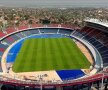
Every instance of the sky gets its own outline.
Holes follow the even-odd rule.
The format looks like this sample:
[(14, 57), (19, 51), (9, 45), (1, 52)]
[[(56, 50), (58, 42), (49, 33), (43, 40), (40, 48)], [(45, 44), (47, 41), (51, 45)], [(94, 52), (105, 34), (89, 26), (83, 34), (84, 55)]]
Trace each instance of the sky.
[(108, 7), (108, 0), (0, 0), (0, 6), (5, 6), (9, 7), (7, 6), (12, 7), (59, 7), (63, 8), (68, 7)]

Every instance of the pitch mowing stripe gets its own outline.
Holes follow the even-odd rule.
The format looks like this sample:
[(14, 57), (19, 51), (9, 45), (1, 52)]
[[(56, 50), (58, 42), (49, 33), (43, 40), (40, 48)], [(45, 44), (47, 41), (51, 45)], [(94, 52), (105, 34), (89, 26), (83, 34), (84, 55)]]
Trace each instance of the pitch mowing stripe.
[(33, 54), (29, 53), (33, 51), (34, 50), (30, 48), (34, 46), (33, 45), (32, 42), (31, 44), (32, 40), (28, 40), (30, 41), (29, 44), (25, 45), (28, 47), (25, 51), (26, 53), (25, 57), (23, 57), (23, 60), (22, 60), (24, 64), (22, 64), (23, 66), (22, 71), (28, 71), (30, 69), (29, 64), (31, 64), (27, 62), (30, 62), (31, 58), (31, 55)]
[[(79, 63), (80, 57), (79, 53), (82, 52), (77, 50), (79, 49), (74, 46), (76, 46), (74, 42), (70, 39), (71, 41), (70, 43), (69, 40), (65, 40), (65, 42), (67, 46), (68, 50), (71, 52), (73, 57), (72, 58), (73, 61), (72, 61), (74, 64), (75, 68), (80, 68), (81, 65), (79, 64), (80, 62)], [(71, 47), (69, 46), (74, 45)], [(71, 48), (68, 48), (69, 47)], [(70, 50), (71, 50), (72, 51), (70, 51)], [(74, 51), (75, 50), (77, 51)], [(74, 59), (75, 59), (75, 60), (74, 61)]]
[[(56, 39), (57, 47), (58, 48), (58, 57), (59, 57), (61, 63), (60, 63), (62, 67), (62, 69), (66, 69), (68, 67), (68, 64), (65, 62), (65, 54), (64, 54), (64, 51), (62, 50), (61, 44), (64, 45), (64, 43), (61, 43), (61, 41), (58, 40), (61, 40), (62, 38), (59, 39)], [(61, 44), (60, 44), (61, 43)], [(64, 62), (65, 62), (65, 63)]]
[(44, 39), (44, 45), (43, 46), (45, 47), (43, 47), (45, 50), (45, 58), (43, 67), (44, 69), (42, 70), (45, 70), (49, 68), (48, 64), (49, 66), (50, 64), (49, 63), (51, 60), (51, 56), (49, 52), (52, 51), (48, 48), (50, 48), (49, 45), (49, 40)]
[(19, 53), (23, 53), (25, 51), (26, 45), (30, 43), (30, 41), (29, 40), (25, 40), (22, 45), (21, 49), (20, 49)]
[[(71, 52), (68, 52), (67, 48), (64, 43), (65, 43), (65, 39), (58, 40), (60, 41), (59, 45), (60, 43), (61, 49), (63, 53), (64, 58), (64, 62), (62, 63), (65, 63), (67, 68), (71, 68), (71, 64), (72, 66), (71, 62), (71, 58), (69, 56)], [(62, 45), (62, 43), (63, 43), (63, 44)], [(65, 52), (63, 52), (63, 51), (64, 51)]]
[[(42, 42), (42, 38), (40, 39), (40, 44), (39, 44), (40, 45), (38, 50), (40, 50), (38, 53), (40, 53), (40, 54), (38, 54), (38, 59), (39, 59), (38, 62), (39, 63), (39, 67), (37, 67), (39, 69), (42, 70), (41, 66), (42, 66), (42, 62), (44, 61), (42, 59), (43, 59), (43, 50), (42, 50), (42, 44), (43, 42)], [(40, 61), (39, 60), (40, 60)]]
[(53, 69), (52, 64), (52, 60), (53, 60), (52, 56), (51, 52), (52, 54), (51, 49), (52, 48), (51, 45), (50, 40), (47, 40), (48, 43), (46, 44), (47, 46), (47, 51), (46, 49), (47, 57), (48, 59), (46, 60), (48, 60), (47, 63), (48, 64), (50, 65), (47, 65), (48, 68), (52, 70)]
[(63, 56), (64, 58), (63, 53), (61, 50), (61, 47), (59, 43), (61, 42), (58, 41), (58, 37), (55, 41), (56, 42), (56, 46), (58, 50), (58, 53), (55, 54), (58, 55), (58, 58), (60, 62), (59, 65), (60, 63), (63, 69), (64, 69), (65, 65), (63, 63), (63, 58), (64, 60)]
[[(80, 65), (79, 63), (81, 62), (79, 62), (81, 57), (79, 54), (81, 51), (78, 51), (77, 53), (78, 47), (76, 49), (75, 45), (76, 46), (74, 42), (70, 39), (71, 42), (66, 44), (68, 46), (72, 45), (74, 46), (70, 47), (72, 50), (72, 55), (73, 55), (72, 59), (76, 69), (79, 69)], [(69, 42), (68, 40), (67, 42)]]
[(63, 49), (64, 47), (62, 49), (61, 40), (59, 39), (57, 39), (57, 44), (60, 51), (60, 55), (63, 55), (61, 57), (62, 63), (61, 63), (64, 67), (63, 69), (67, 68), (66, 67), (69, 68), (69, 64), (67, 63), (65, 54), (66, 54)]
[(37, 63), (36, 57), (38, 44), (38, 39), (35, 43), (35, 38), (34, 40), (34, 45), (33, 50), (34, 48), (32, 56), (32, 62), (31, 67), (33, 67), (31, 70), (35, 71), (35, 66), (36, 68), (35, 64)]
[(64, 52), (65, 58), (66, 58), (64, 63), (67, 62), (69, 67), (71, 68), (71, 66), (75, 66), (72, 62), (71, 64), (72, 60), (71, 62), (72, 58), (72, 49), (69, 47), (72, 47), (72, 45), (68, 46), (67, 45), (68, 42), (66, 42), (67, 38), (65, 38), (61, 40), (61, 43), (64, 43), (66, 43), (62, 45), (62, 44), (61, 45), (62, 50), (66, 52)]
[(46, 48), (47, 58), (47, 69), (52, 70), (54, 70), (54, 64), (53, 62), (55, 59), (56, 58), (52, 55), (56, 55), (53, 53), (53, 49), (51, 39), (47, 40), (46, 41), (46, 46), (47, 50)]
[[(30, 47), (29, 52), (28, 50), (29, 54), (29, 58), (31, 58), (27, 60), (27, 62), (31, 62), (26, 64), (27, 70), (28, 71), (32, 70), (33, 71), (34, 71), (34, 67), (35, 67), (34, 63), (35, 59), (34, 61), (35, 51), (35, 39), (33, 39), (31, 40), (32, 44)], [(31, 67), (32, 67), (32, 68), (31, 69)]]
[(42, 38), (42, 59), (41, 66), (41, 70), (46, 70), (46, 60), (47, 62), (46, 53), (45, 40), (45, 38)]
[(37, 64), (41, 61), (39, 61), (40, 57), (40, 51), (39, 53), (40, 49), (40, 42), (41, 40), (36, 40), (36, 42), (39, 41), (38, 42), (37, 55), (35, 56), (35, 60), (39, 62), (37, 62), (35, 63), (36, 69), (36, 70), (39, 69), (39, 64)]
[[(22, 69), (23, 72), (24, 70), (27, 71), (29, 69), (28, 64), (31, 64), (27, 62), (30, 62), (31, 59), (31, 53), (29, 53), (30, 51), (31, 50), (32, 53), (31, 47), (33, 46), (33, 44), (31, 44), (31, 42), (32, 40), (31, 40), (29, 45), (27, 45), (28, 48), (26, 49), (26, 57), (24, 57), (24, 61), (23, 61), (24, 62), (24, 67)], [(25, 69), (25, 68), (27, 68)], [(29, 46), (29, 47), (28, 46)]]
[[(28, 47), (26, 45), (23, 50), (23, 52), (19, 52), (17, 56), (16, 60), (13, 66), (13, 71), (16, 71), (14, 72), (18, 71), (22, 71), (22, 67), (23, 68), (25, 64), (24, 63), (25, 61), (23, 56), (25, 56), (26, 51)], [(29, 44), (30, 41), (28, 41), (23, 44)], [(23, 48), (22, 46), (21, 50)], [(17, 62), (17, 60), (18, 60), (18, 61)], [(22, 64), (21, 65), (21, 63), (22, 63)]]
[[(31, 69), (31, 66), (32, 62), (33, 64), (33, 60), (32, 60), (34, 48), (33, 49), (34, 45), (34, 39), (30, 40), (31, 42), (29, 43), (33, 43), (29, 46), (28, 44), (29, 49), (27, 51), (27, 59), (25, 63), (26, 63), (25, 67), (27, 67), (23, 69), (27, 71), (28, 71), (34, 68), (33, 67), (33, 65)], [(28, 63), (29, 62), (31, 63)]]
[[(72, 47), (72, 45), (68, 46), (67, 45), (68, 42), (66, 42), (67, 38), (65, 39), (60, 40), (61, 42), (60, 41), (61, 49), (66, 52), (64, 52), (65, 58), (65, 59), (63, 63), (67, 63), (69, 69), (70, 68), (72, 67), (70, 66), (75, 67), (75, 64), (71, 63), (73, 62), (71, 61), (73, 56), (71, 55), (75, 52), (71, 52), (74, 50), (69, 47)], [(64, 43), (66, 44), (61, 44)]]
[[(23, 68), (23, 66), (19, 64), (23, 61), (21, 61), (23, 57), (22, 56), (23, 56), (23, 52), (18, 53), (17, 58), (15, 61), (14, 65), (13, 65), (13, 71), (17, 72), (16, 71), (19, 71), (20, 70), (20, 68)], [(26, 49), (26, 47), (24, 49)], [(18, 56), (21, 56), (21, 57)], [(17, 61), (17, 60), (19, 60)], [(22, 49), (22, 48), (21, 48)], [(22, 57), (22, 58), (21, 57)], [(21, 59), (20, 58), (21, 58)], [(16, 63), (17, 62), (17, 63)]]
[(33, 54), (34, 58), (34, 62), (33, 65), (35, 70), (37, 70), (36, 62), (37, 64), (38, 62), (37, 57), (37, 53), (40, 53), (36, 50), (38, 50), (38, 44), (39, 46), (38, 41), (39, 43), (38, 39), (36, 43), (35, 41), (35, 49), (36, 51), (34, 56)]
[(56, 47), (55, 38), (54, 40), (50, 40), (50, 49), (52, 50), (51, 54), (52, 53), (51, 55), (53, 60), (52, 59), (51, 63), (54, 70), (54, 66), (56, 70), (57, 69), (59, 68), (59, 64), (58, 64), (57, 60), (60, 61), (58, 59), (60, 58), (58, 57), (59, 58), (56, 57), (57, 51), (56, 53), (56, 49), (55, 45)]
[[(80, 50), (72, 40), (68, 38), (69, 39), (65, 38), (42, 38), (38, 39), (31, 39), (24, 42), (20, 50), (22, 50), (18, 55), (18, 56), (14, 64), (16, 63), (15, 67), (17, 67), (17, 72), (36, 71), (51, 70), (59, 70), (72, 69), (70, 68), (75, 69), (79, 69), (86, 66), (85, 64), (89, 65), (88, 62), (87, 62), (85, 57)], [(22, 65), (19, 65), (20, 64)]]
[[(71, 66), (75, 68), (78, 66), (76, 65), (78, 65), (76, 60), (73, 60), (73, 58), (75, 58), (73, 54), (75, 53), (74, 50), (74, 48), (71, 42), (69, 42), (69, 39), (62, 39), (62, 42), (66, 43), (65, 44), (64, 48), (62, 49), (65, 49), (67, 56), (67, 57), (69, 60), (70, 58), (69, 63), (67, 59), (67, 61), (69, 64), (70, 68)], [(70, 63), (72, 62), (74, 62), (74, 63)], [(70, 61), (71, 59), (71, 62)]]
[[(67, 43), (66, 43), (68, 46), (70, 45), (73, 44), (73, 49), (77, 51), (75, 51), (76, 53), (73, 52), (74, 58), (75, 60), (73, 60), (74, 61), (74, 63), (77, 63), (76, 67), (77, 66), (77, 68), (81, 68), (84, 67), (85, 62), (87, 62), (87, 64), (89, 64), (89, 62), (88, 61), (87, 58), (84, 56), (84, 54), (81, 52), (81, 50), (77, 47), (77, 45), (75, 44), (75, 42), (72, 41), (72, 40), (70, 39), (72, 42), (69, 42), (68, 40), (66, 40), (67, 41)], [(85, 68), (86, 68), (86, 66), (89, 68), (89, 66), (88, 65), (85, 65)], [(82, 62), (79, 62), (80, 59)], [(69, 43), (68, 42), (69, 42)], [(83, 58), (83, 59), (82, 58)], [(82, 59), (82, 60), (81, 59)]]
[(38, 44), (39, 40), (38, 39), (35, 43), (35, 48), (34, 46), (35, 51), (33, 55), (34, 59), (32, 66), (33, 65), (34, 66), (34, 70), (38, 69), (37, 68), (36, 63), (37, 65), (38, 61), (36, 58), (37, 57), (37, 53), (40, 53), (38, 52), (39, 42)]
[(42, 47), (42, 39), (40, 39), (39, 41), (38, 39), (38, 44), (37, 53), (37, 57), (36, 58), (38, 61), (36, 64), (37, 69), (35, 70), (41, 70), (42, 62), (42, 56), (43, 58), (42, 54), (42, 50), (43, 52)]
[(58, 44), (57, 39), (56, 39), (52, 41), (53, 43), (54, 46), (55, 44), (54, 48), (55, 46), (54, 50), (56, 51), (55, 54), (55, 59), (56, 57), (55, 61), (56, 59), (56, 63), (57, 67), (56, 65), (56, 70), (61, 70), (59, 69), (64, 68), (64, 65), (62, 65), (62, 61), (63, 63), (62, 59), (60, 49), (58, 46)]
[(43, 45), (44, 45), (44, 38), (42, 38), (41, 41), (41, 50), (42, 48), (41, 56), (42, 54), (41, 59), (41, 67), (40, 67), (42, 71), (43, 69), (44, 62), (43, 64), (44, 61), (45, 63), (45, 56), (44, 58), (45, 49)]
[(53, 50), (51, 52), (51, 56), (52, 60), (50, 62), (51, 65), (53, 70), (58, 68), (59, 67), (59, 63), (58, 65), (57, 61), (58, 58), (56, 58), (56, 54), (57, 52), (55, 50), (55, 46), (56, 42), (55, 44), (55, 39), (53, 40), (50, 39), (50, 50)]

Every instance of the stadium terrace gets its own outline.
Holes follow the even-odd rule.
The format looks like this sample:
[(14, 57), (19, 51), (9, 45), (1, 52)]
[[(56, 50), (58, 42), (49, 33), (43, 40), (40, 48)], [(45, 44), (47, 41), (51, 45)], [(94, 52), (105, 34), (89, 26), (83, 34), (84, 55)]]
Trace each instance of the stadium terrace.
[(38, 24), (32, 24), (30, 27), (26, 26), (20, 26), (17, 28), (12, 28), (14, 27), (9, 28), (8, 27), (6, 31), (1, 31), (0, 34), (0, 55), (1, 63), (0, 72), (1, 70), (0, 77), (0, 82), (6, 90), (16, 90), (21, 89), (28, 90), (26, 89), (35, 90), (79, 90), (80, 88), (85, 89), (91, 90), (91, 89), (94, 84), (98, 86), (97, 88), (103, 88), (106, 90), (107, 86), (108, 74), (107, 76), (108, 68), (107, 70), (108, 60), (108, 27), (103, 24), (96, 22), (94, 22), (90, 20), (86, 20), (84, 21), (85, 25), (84, 27), (80, 29), (69, 25), (59, 24), (44, 24), (46, 25)]

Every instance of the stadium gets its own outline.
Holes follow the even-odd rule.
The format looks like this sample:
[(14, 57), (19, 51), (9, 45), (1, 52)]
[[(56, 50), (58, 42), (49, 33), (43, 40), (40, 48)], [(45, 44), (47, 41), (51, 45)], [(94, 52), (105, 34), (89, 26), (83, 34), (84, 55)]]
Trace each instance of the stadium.
[(9, 28), (8, 27), (6, 31), (1, 31), (0, 34), (0, 54), (1, 64), (0, 71), (1, 71), (0, 75), (0, 79), (1, 87), (3, 87), (7, 90), (61, 90), (81, 90), (79, 89), (91, 90), (92, 86), (94, 85), (98, 88), (96, 89), (102, 88), (101, 89), (107, 90), (108, 80), (107, 70), (108, 60), (108, 41), (107, 43), (108, 35), (108, 24), (105, 22), (100, 21), (96, 19), (87, 19), (84, 21), (85, 25), (83, 28), (79, 29), (79, 28), (68, 25), (60, 24), (50, 24), (38, 25), (40, 24), (31, 25), (30, 27), (26, 26), (19, 26), (17, 29), (13, 28)]

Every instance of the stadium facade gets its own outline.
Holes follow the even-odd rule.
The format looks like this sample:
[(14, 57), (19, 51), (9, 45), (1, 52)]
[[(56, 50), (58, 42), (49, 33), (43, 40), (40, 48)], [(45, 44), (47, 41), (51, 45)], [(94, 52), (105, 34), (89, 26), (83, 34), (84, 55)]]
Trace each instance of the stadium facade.
[[(28, 26), (22, 26), (15, 29), (13, 28), (7, 28), (7, 30), (2, 32), (0, 32), (1, 43), (0, 43), (1, 69), (1, 73), (0, 78), (1, 88), (7, 90), (20, 90), (18, 89), (27, 90), (67, 90), (77, 90), (84, 89), (91, 90), (92, 87), (96, 87), (97, 89), (101, 88), (102, 89), (107, 90), (108, 80), (108, 74), (107, 76), (108, 68), (107, 70), (108, 60), (108, 24), (104, 22), (100, 21), (96, 19), (91, 19), (89, 20), (85, 20), (85, 26), (81, 29), (76, 28), (69, 25), (65, 25), (59, 24), (55, 25), (31, 25), (32, 28), (28, 28)], [(65, 35), (71, 38), (76, 38), (74, 39), (80, 42), (86, 46), (90, 52), (94, 60), (94, 62), (92, 66), (90, 68), (90, 73), (84, 76), (77, 79), (71, 80), (73, 79), (64, 80), (63, 82), (57, 81), (52, 82), (54, 81), (43, 82), (41, 78), (40, 81), (21, 80), (15, 77), (14, 78), (10, 78), (8, 72), (9, 74), (8, 70), (11, 68), (3, 68), (3, 67), (2, 63), (7, 61), (5, 61), (3, 56), (5, 51), (10, 45), (16, 41), (34, 34), (41, 34), (41, 35), (53, 34), (60, 34)]]

